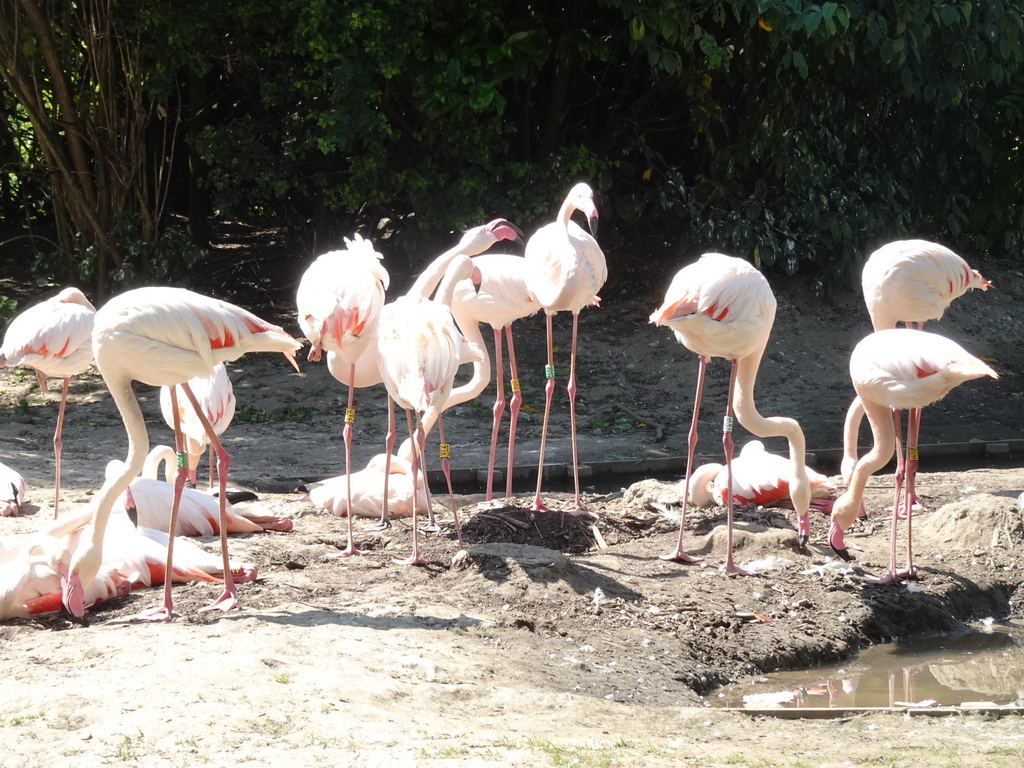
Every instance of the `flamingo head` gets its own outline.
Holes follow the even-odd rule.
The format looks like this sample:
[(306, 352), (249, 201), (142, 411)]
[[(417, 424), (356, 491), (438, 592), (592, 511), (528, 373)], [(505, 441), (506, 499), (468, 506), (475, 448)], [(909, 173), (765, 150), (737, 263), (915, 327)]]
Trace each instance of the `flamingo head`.
[(84, 598), (86, 589), (96, 577), (100, 563), (100, 550), (90, 540), (85, 546), (78, 549), (69, 556), (67, 549), (57, 558), (57, 568), (60, 579), (63, 605), (69, 615), (76, 619), (82, 619), (85, 611)]
[(483, 229), (493, 237), (495, 242), (503, 240), (508, 240), (519, 243), (525, 243), (525, 236), (521, 229), (513, 223), (503, 218), (499, 218), (485, 224)]
[(571, 207), (581, 212), (586, 216), (591, 234), (596, 237), (599, 219), (597, 208), (594, 199), (594, 194), (590, 186), (585, 183), (579, 183), (573, 187), (568, 196), (567, 201)]

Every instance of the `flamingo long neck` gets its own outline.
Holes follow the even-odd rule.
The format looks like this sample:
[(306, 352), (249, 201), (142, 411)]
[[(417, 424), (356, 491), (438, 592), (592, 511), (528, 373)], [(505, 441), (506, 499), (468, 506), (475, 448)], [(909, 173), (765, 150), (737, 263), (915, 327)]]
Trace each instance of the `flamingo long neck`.
[(123, 420), (128, 439), (128, 453), (121, 472), (112, 476), (105, 481), (96, 498), (91, 528), (91, 542), (94, 547), (101, 548), (108, 519), (116, 500), (125, 490), (133, 479), (142, 472), (149, 447), (149, 440), (142, 412), (134, 393), (131, 380), (126, 378), (116, 381), (106, 381), (115, 404)]
[[(466, 245), (462, 240), (460, 243), (435, 258), (418, 277), (406, 294), (408, 296), (416, 296), (427, 298), (432, 294), (441, 282), (453, 260), (459, 256), (472, 256), (477, 254), (468, 252)], [(450, 295), (446, 304), (451, 305)]]
[(810, 502), (811, 491), (805, 463), (806, 448), (804, 435), (798, 421), (784, 417), (764, 417), (758, 411), (753, 396), (755, 380), (764, 351), (763, 347), (738, 361), (737, 379), (733, 405), (737, 418), (742, 426), (758, 437), (783, 436), (788, 440), (792, 476), (790, 480), (790, 495), (797, 515), (806, 514)]
[(893, 422), (893, 412), (888, 408), (861, 398), (872, 432), (873, 444), (871, 450), (858, 460), (849, 479), (847, 490), (836, 502), (833, 508), (833, 517), (843, 530), (848, 529), (858, 514), (862, 505), (865, 488), (871, 475), (884, 467), (892, 457), (895, 447), (895, 430)]
[(156, 447), (146, 455), (142, 475), (147, 478), (158, 479), (162, 467), (164, 482), (172, 482), (176, 461), (176, 456), (173, 449), (169, 446), (162, 445)]
[(448, 399), (447, 408), (470, 401), (480, 395), (487, 386), (491, 379), (491, 363), (488, 347), (484, 342), (479, 323), (471, 317), (463, 316), (457, 312), (457, 308), (453, 308), (453, 315), (460, 330), (469, 343), (478, 345), (482, 352), (482, 360), (472, 362), (473, 372), (472, 378), (467, 382), (452, 389)]

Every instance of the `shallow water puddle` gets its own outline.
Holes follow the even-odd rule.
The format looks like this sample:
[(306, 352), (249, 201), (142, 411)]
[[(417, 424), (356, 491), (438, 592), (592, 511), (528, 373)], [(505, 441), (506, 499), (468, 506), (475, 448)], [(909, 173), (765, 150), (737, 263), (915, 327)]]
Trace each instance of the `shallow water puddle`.
[(842, 665), (758, 676), (719, 689), (706, 696), (709, 706), (756, 709), (812, 707), (816, 708), (974, 706), (1024, 706), (1024, 626), (988, 624), (968, 633), (870, 647)]

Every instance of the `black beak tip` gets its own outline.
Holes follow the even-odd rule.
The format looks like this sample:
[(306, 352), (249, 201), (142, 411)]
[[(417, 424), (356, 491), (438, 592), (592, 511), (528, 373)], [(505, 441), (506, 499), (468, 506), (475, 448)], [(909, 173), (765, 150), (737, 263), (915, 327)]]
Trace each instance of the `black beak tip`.
[(799, 534), (798, 537), (798, 546), (800, 550), (806, 550), (806, 546), (808, 541), (808, 536), (805, 534)]
[(830, 547), (837, 556), (845, 562), (849, 562), (853, 559), (849, 552), (847, 548), (840, 549), (835, 547), (830, 544)]

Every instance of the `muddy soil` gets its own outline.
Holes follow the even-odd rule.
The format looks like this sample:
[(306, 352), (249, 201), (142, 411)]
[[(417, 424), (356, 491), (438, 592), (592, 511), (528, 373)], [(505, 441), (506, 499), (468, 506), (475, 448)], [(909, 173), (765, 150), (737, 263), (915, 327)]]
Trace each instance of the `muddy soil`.
[[(259, 580), (240, 587), (241, 609), (227, 614), (196, 612), (218, 594), (215, 584), (175, 588), (176, 621), (155, 626), (130, 620), (160, 598), (155, 590), (140, 591), (95, 609), (84, 628), (52, 615), (0, 624), (4, 698), (0, 710), (8, 765), (302, 764), (587, 765), (729, 764), (824, 765), (1017, 765), (1024, 750), (1024, 730), (1017, 715), (991, 720), (967, 714), (939, 719), (867, 713), (827, 722), (800, 723), (705, 709), (704, 699), (716, 686), (764, 672), (841, 660), (868, 644), (962, 629), (981, 618), (1021, 618), (1024, 535), (1018, 498), (1024, 488), (1019, 444), (1023, 422), (1020, 345), (1024, 278), (1012, 263), (971, 261), (997, 288), (963, 297), (932, 329), (954, 338), (997, 368), (1001, 379), (970, 382), (924, 412), (919, 493), (925, 510), (913, 520), (918, 579), (891, 587), (870, 582), (887, 567), (891, 468), (873, 478), (866, 502), (869, 516), (848, 535), (855, 561), (838, 564), (824, 542), (828, 517), (816, 514), (810, 546), (799, 550), (792, 511), (756, 508), (737, 511), (735, 557), (759, 572), (750, 578), (725, 575), (725, 509), (688, 510), (683, 545), (704, 562), (688, 565), (659, 559), (674, 547), (697, 360), (666, 331), (646, 324), (680, 259), (647, 280), (608, 284), (600, 307), (581, 314), (578, 419), (584, 502), (597, 521), (563, 514), (573, 498), (565, 470), (572, 460), (564, 391), (555, 399), (543, 495), (554, 512), (531, 513), (543, 402), (543, 320), (537, 316), (516, 326), (517, 349), (524, 395), (512, 499), (485, 502), (478, 472), (486, 465), (493, 389), (446, 414), (464, 546), (460, 547), (436, 465), (432, 485), (442, 531), (421, 536), (426, 567), (398, 566), (412, 546), (408, 519), (376, 532), (355, 520), (360, 557), (332, 558), (346, 543), (346, 522), (304, 501), (300, 487), (342, 471), (341, 388), (321, 365), (304, 363), (298, 375), (278, 356), (252, 355), (229, 366), (240, 410), (223, 438), (233, 457), (231, 483), (257, 492), (267, 513), (293, 517), (294, 531), (232, 537), (231, 557), (258, 566)], [(870, 328), (859, 297), (852, 292), (821, 305), (797, 281), (772, 279), (780, 310), (757, 384), (762, 414), (796, 416), (807, 434), (810, 464), (835, 475), (843, 415), (852, 393), (846, 370), (849, 351)], [(0, 534), (27, 535), (52, 519), (55, 392), (40, 393), (30, 373), (1, 371), (0, 459), (27, 476), (30, 502), (20, 517), (0, 520)], [(95, 370), (73, 381), (64, 438), (63, 504), (69, 513), (90, 502), (110, 458), (123, 458), (127, 446), (119, 417)], [(357, 469), (382, 448), (385, 410), (381, 392), (359, 391), (353, 464)], [(699, 431), (698, 464), (718, 457), (727, 367), (712, 365)], [(153, 443), (170, 442), (154, 390), (137, 386)], [(568, 362), (568, 317), (556, 317), (559, 381)], [(260, 308), (298, 335), (285, 297)]]

